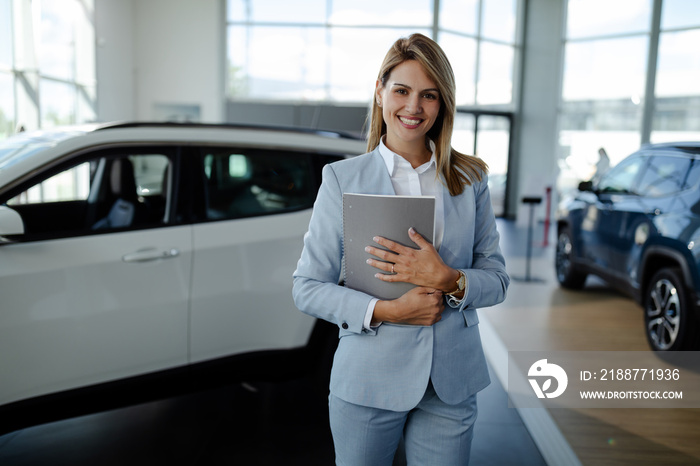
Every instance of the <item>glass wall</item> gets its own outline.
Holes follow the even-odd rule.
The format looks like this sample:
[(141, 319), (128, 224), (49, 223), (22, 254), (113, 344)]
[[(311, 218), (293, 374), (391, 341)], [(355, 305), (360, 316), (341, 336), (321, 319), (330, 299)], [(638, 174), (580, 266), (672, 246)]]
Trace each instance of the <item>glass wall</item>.
[(589, 179), (594, 175), (599, 156), (599, 148), (605, 148), (612, 165), (639, 147), (646, 80), (646, 73), (653, 0), (622, 0), (611, 3), (605, 0), (569, 0), (568, 5), (561, 105), (559, 120), (559, 189), (564, 192), (576, 187), (579, 181)]
[(0, 140), (20, 129), (33, 129), (92, 121), (95, 117), (95, 38), (93, 12), (94, 0), (0, 0)]
[(451, 60), (457, 81), (457, 104), (461, 106), (493, 106), (513, 110), (513, 91), (515, 54), (518, 49), (517, 32), (517, 16), (518, 4), (517, 0), (440, 0), (439, 31), (437, 39)]
[(513, 115), (508, 112), (486, 111), (458, 111), (455, 120), (452, 142), (453, 147), (460, 152), (468, 154), (475, 154), (488, 163), (489, 167), (489, 176), (488, 180), (493, 208), (496, 216), (505, 216), (506, 188), (508, 166), (511, 150), (511, 130), (513, 122)]
[(392, 2), (379, 2), (367, 0), (305, 0), (301, 2), (289, 2), (285, 0), (228, 0), (228, 96), (233, 99), (291, 101), (316, 101), (367, 102), (372, 95), (376, 71), (387, 49), (396, 38), (417, 31), (431, 36), (433, 0), (412, 0), (401, 2), (401, 8), (392, 7)]
[[(457, 103), (461, 106), (488, 105), (506, 106), (513, 110), (513, 87), (514, 63), (517, 47), (516, 34), (517, 0), (412, 0), (377, 2), (373, 0), (306, 0), (302, 2), (289, 2), (282, 0), (228, 0), (228, 97), (237, 100), (328, 101), (366, 104), (371, 98), (377, 71), (388, 48), (397, 38), (417, 31), (435, 39), (443, 46), (453, 65), (458, 83)], [(437, 3), (440, 10), (433, 11)]]
[[(454, 146), (460, 151), (481, 156), (490, 165), (490, 180), (502, 186), (493, 206), (500, 216), (503, 212), (512, 113), (515, 109), (514, 99), (515, 65), (519, 47), (517, 36), (518, 0), (411, 0), (378, 2), (374, 0), (306, 0), (302, 2), (289, 2), (282, 0), (227, 0), (228, 98), (235, 101), (328, 102), (366, 106), (372, 97), (377, 73), (386, 51), (397, 38), (420, 32), (438, 41), (450, 59), (457, 83), (456, 101), (459, 109), (454, 136)], [(478, 115), (483, 109), (505, 113), (494, 120)]]
[[(568, 0), (562, 92), (559, 113), (559, 191), (564, 192), (575, 188), (579, 181), (593, 178), (601, 147), (605, 150), (612, 166), (647, 142), (679, 140), (700, 140), (700, 58), (695, 44), (700, 43), (700, 3), (690, 0)], [(652, 123), (645, 126), (645, 119)]]
[(13, 132), (15, 124), (15, 105), (14, 100), (12, 67), (13, 59), (12, 23), (11, 18), (12, 13), (11, 0), (0, 0), (0, 139)]
[(692, 0), (664, 0), (662, 8), (655, 89), (655, 106), (650, 138), (651, 142), (684, 141), (700, 141), (700, 57), (697, 44), (700, 44), (700, 3)]

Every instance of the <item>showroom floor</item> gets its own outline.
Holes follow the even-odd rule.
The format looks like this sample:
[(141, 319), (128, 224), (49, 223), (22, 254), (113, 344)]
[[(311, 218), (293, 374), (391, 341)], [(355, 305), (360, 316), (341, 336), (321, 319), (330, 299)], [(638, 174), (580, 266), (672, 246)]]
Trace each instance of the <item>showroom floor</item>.
[[(527, 275), (526, 254), (526, 225), (508, 221), (499, 221), (502, 248), (506, 257), (509, 274), (513, 278), (506, 301), (502, 305), (481, 311), (482, 333), (488, 356), (493, 356), (496, 339), (506, 351), (650, 351), (644, 333), (642, 309), (634, 301), (610, 288), (596, 277), (590, 276), (583, 291), (569, 291), (558, 287), (553, 270), (555, 233), (550, 229), (546, 247), (542, 223), (536, 226), (533, 241), (530, 281), (521, 280)], [(550, 459), (550, 453), (556, 457), (565, 449), (572, 454), (566, 464), (603, 465), (700, 465), (700, 409), (592, 409), (552, 409), (546, 412), (562, 441), (549, 444), (548, 439), (557, 436), (546, 430), (542, 436), (531, 428), (532, 435), (549, 464), (564, 464)], [(529, 426), (527, 417), (537, 410), (524, 409), (520, 414)], [(488, 358), (494, 367), (496, 358)]]
[[(526, 281), (526, 226), (516, 222), (499, 220), (502, 247), (512, 281), (507, 300), (498, 306), (480, 311), (482, 339), (492, 371), (492, 384), (479, 395), (479, 413), (473, 446), (472, 465), (657, 465), (700, 465), (700, 409), (588, 409), (516, 410), (508, 407), (503, 362), (508, 351), (577, 350), (648, 351), (641, 325), (641, 311), (635, 303), (592, 278), (581, 293), (561, 290), (554, 280), (552, 231), (545, 247), (542, 223), (536, 226), (533, 242), (530, 281)], [(77, 465), (159, 465), (164, 464), (333, 465), (332, 444), (327, 426), (325, 393), (312, 390), (307, 380), (296, 380), (283, 383), (229, 386), (155, 402), (24, 429), (0, 437), (0, 464), (4, 466), (64, 464)]]
[[(247, 465), (333, 465), (332, 443), (326, 420), (326, 404), (323, 397), (309, 389), (305, 381), (299, 380), (286, 383), (227, 387), (166, 400), (29, 428), (0, 437), (0, 464), (4, 466), (65, 464), (70, 465), (203, 465), (224, 464)], [(479, 396), (480, 415), (474, 440), (472, 465), (541, 465), (545, 464), (514, 409), (508, 408), (505, 391), (495, 379), (493, 384)]]
[[(135, 406), (31, 427), (0, 436), (0, 466), (69, 464), (73, 466), (90, 465), (205, 465), (220, 464), (253, 465), (333, 465), (332, 441), (327, 423), (327, 395), (314, 390), (306, 379), (287, 382), (228, 386)], [(496, 376), (492, 374), (492, 384), (479, 394), (479, 413), (473, 445), (471, 465), (537, 466), (546, 464), (515, 409), (509, 408), (506, 392)]]

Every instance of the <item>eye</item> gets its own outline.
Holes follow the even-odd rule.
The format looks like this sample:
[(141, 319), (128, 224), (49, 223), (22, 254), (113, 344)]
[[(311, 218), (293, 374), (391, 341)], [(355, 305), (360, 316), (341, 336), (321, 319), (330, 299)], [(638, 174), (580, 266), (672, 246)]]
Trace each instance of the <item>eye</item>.
[(429, 94), (425, 94), (424, 97), (425, 98), (429, 100), (436, 100), (438, 97), (434, 94), (427, 93)]
[(398, 94), (404, 95), (408, 93), (407, 92), (406, 90), (402, 88), (399, 88), (394, 91)]

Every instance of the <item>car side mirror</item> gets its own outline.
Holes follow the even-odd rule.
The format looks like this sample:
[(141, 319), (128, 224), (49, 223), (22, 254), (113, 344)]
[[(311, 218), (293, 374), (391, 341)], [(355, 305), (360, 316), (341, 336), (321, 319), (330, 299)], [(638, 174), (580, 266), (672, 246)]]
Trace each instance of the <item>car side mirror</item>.
[(17, 211), (5, 206), (0, 206), (0, 243), (10, 241), (5, 236), (19, 235), (24, 234), (24, 225), (21, 216)]
[(584, 182), (580, 182), (578, 186), (578, 190), (584, 192), (593, 192), (593, 182), (591, 181), (582, 181)]

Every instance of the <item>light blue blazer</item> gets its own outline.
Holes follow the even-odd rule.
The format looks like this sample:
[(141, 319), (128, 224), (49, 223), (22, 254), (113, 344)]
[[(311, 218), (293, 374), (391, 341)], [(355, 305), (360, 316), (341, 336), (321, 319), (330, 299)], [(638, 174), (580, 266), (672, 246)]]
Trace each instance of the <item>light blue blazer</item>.
[(432, 326), (415, 326), (384, 323), (374, 330), (363, 330), (363, 319), (372, 296), (337, 285), (342, 277), (342, 193), (347, 192), (374, 194), (395, 194), (389, 173), (377, 149), (367, 154), (326, 165), (323, 170), (323, 179), (313, 211), (302, 254), (294, 274), (293, 295), (296, 306), (303, 312), (338, 325), (340, 341), (335, 355), (331, 375), (330, 390), (335, 396), (354, 404), (397, 411), (408, 411), (420, 403), (430, 378), (440, 399), (449, 404), (459, 403), (490, 384), (478, 328), (477, 308), (494, 305), (504, 300), (509, 282), (499, 244), (499, 239), (486, 178), (467, 187), (462, 194), (452, 197), (443, 185), (445, 228), (439, 253), (446, 264), (465, 273), (468, 285), (464, 302), (458, 310), (446, 305), (441, 321)]

